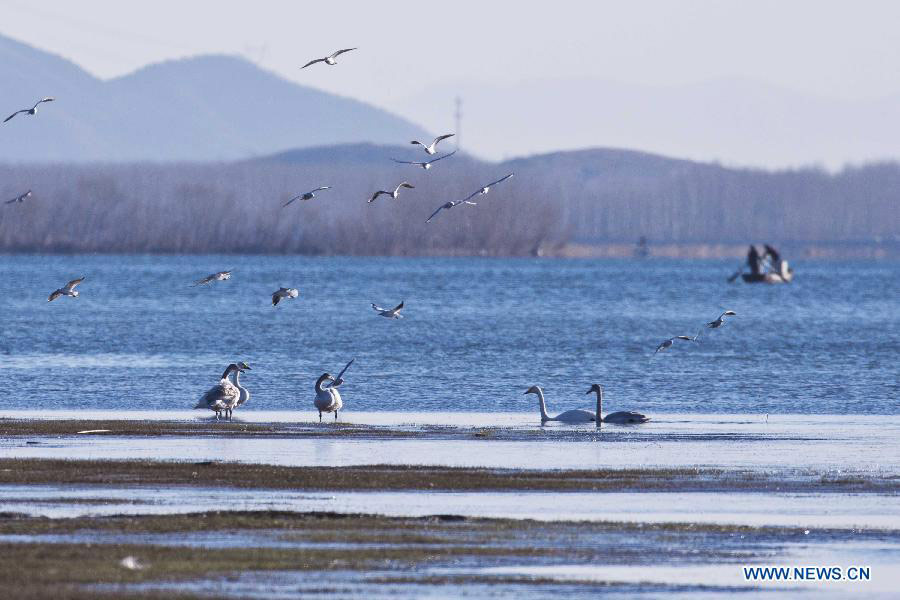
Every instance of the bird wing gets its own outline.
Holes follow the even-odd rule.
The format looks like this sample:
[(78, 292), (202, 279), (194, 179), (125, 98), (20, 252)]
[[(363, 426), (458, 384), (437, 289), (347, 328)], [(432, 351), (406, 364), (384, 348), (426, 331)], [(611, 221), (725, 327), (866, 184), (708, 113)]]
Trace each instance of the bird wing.
[(428, 161), (430, 163), (436, 162), (443, 159), (453, 155), (456, 154), (457, 150), (456, 150), (444, 155)]
[(414, 189), (414, 186), (405, 181), (401, 183), (395, 188), (394, 193), (396, 193), (402, 188)]
[(48, 298), (48, 302), (50, 302), (56, 299), (60, 296), (62, 295), (62, 291), (58, 289), (53, 292), (52, 292)]
[(514, 175), (514, 173), (511, 173), (483, 187), (490, 187), (500, 183), (508, 179)]
[(327, 59), (323, 58), (319, 58), (311, 61), (304, 65), (304, 66), (300, 68), (303, 69), (307, 68), (307, 67), (320, 62), (323, 62)]
[(355, 360), (353, 357), (339, 373), (336, 379), (340, 380), (349, 367), (352, 365)]
[(277, 305), (281, 299), (280, 290), (279, 291), (272, 294), (272, 304), (273, 306), (277, 306)]
[(391, 312), (397, 312), (404, 308), (404, 303), (402, 300), (401, 303), (391, 310)]
[(330, 54), (330, 58), (334, 58), (344, 53), (357, 49), (358, 48), (350, 48), (346, 49), (342, 49), (335, 52), (331, 55)]
[(433, 141), (431, 145), (435, 145), (439, 142), (443, 140), (454, 136), (456, 134), (447, 134), (436, 137)]
[(460, 202), (467, 202), (472, 198), (482, 193), (481, 189), (475, 192), (474, 192), (467, 197), (463, 200)]
[(9, 116), (2, 122), (7, 122), (13, 118), (18, 114), (24, 112), (28, 112), (27, 108), (22, 110), (19, 110), (13, 113)]
[(374, 201), (378, 196), (383, 195), (391, 195), (391, 193), (383, 190), (379, 190), (370, 198), (368, 202), (370, 203)]
[(330, 189), (331, 186), (322, 186), (310, 191), (309, 193), (314, 193), (316, 192), (325, 190)]
[(195, 286), (208, 284), (210, 282), (215, 278), (215, 275), (211, 275), (204, 278), (195, 281), (193, 285)]
[(69, 281), (63, 289), (70, 291), (74, 290), (74, 288), (82, 282), (85, 278), (83, 275), (82, 277)]
[(431, 215), (426, 221), (426, 223), (430, 222), (440, 211), (444, 209), (446, 205), (441, 205), (438, 209), (434, 211)]
[(282, 208), (286, 207), (290, 204), (302, 197), (303, 196), (302, 194), (293, 197), (286, 202), (283, 206)]
[(17, 197), (15, 198), (14, 198), (5, 202), (5, 204), (11, 204), (15, 203), (19, 201), (19, 198)]
[(46, 97), (35, 103), (35, 104), (32, 108), (32, 110), (42, 103), (55, 101), (53, 97)]
[(403, 164), (420, 165), (427, 164), (422, 162), (408, 161), (402, 161), (397, 159), (391, 158), (391, 160), (397, 163)]
[(371, 305), (374, 310), (378, 312), (382, 312), (387, 310), (373, 303)]

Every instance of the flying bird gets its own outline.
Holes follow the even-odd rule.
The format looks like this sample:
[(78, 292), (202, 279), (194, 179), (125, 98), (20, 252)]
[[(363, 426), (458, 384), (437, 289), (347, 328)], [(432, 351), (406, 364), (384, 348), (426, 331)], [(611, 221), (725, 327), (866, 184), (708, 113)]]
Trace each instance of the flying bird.
[(194, 286), (205, 285), (215, 281), (222, 281), (230, 279), (232, 271), (228, 270), (229, 271), (225, 271), (214, 273), (193, 283)]
[(401, 303), (395, 307), (391, 309), (386, 309), (379, 306), (373, 303), (371, 305), (372, 307), (380, 316), (393, 319), (399, 319), (404, 317), (398, 313), (404, 308), (404, 303), (402, 300)]
[(272, 294), (272, 305), (277, 306), (279, 302), (283, 299), (293, 299), (298, 297), (299, 293), (297, 289), (293, 288), (286, 288), (282, 287), (277, 291)]
[(392, 158), (391, 160), (397, 163), (402, 164), (416, 165), (426, 170), (430, 169), (432, 164), (438, 161), (453, 155), (457, 152), (455, 149), (454, 151), (436, 158), (429, 161), (424, 162), (412, 161), (403, 161), (396, 159)]
[(17, 114), (24, 113), (30, 115), (35, 115), (37, 111), (37, 107), (41, 104), (46, 102), (50, 102), (54, 101), (54, 97), (45, 97), (34, 104), (31, 108), (27, 109), (22, 109), (17, 111), (13, 113), (3, 121), (5, 123), (9, 121), (14, 118)]
[(436, 152), (436, 146), (439, 142), (443, 140), (454, 136), (456, 134), (446, 134), (437, 137), (433, 140), (431, 144), (427, 145), (419, 141), (415, 140), (409, 142), (413, 145), (418, 145), (422, 146), (425, 152), (429, 155), (434, 155)]
[(477, 203), (466, 200), (461, 200), (457, 201), (449, 201), (442, 205), (436, 210), (432, 214), (425, 222), (428, 223), (442, 210), (446, 209), (448, 210), (460, 204), (477, 205)]
[(306, 201), (315, 198), (315, 193), (324, 190), (330, 189), (330, 186), (323, 186), (296, 196), (287, 201), (282, 207), (286, 207), (298, 199), (304, 201)]
[(736, 312), (729, 310), (727, 310), (720, 315), (717, 319), (706, 324), (706, 327), (713, 329), (721, 327), (725, 322), (725, 316), (736, 316)]
[(350, 48), (348, 49), (341, 49), (326, 57), (313, 60), (304, 65), (301, 69), (304, 69), (316, 63), (323, 62), (329, 65), (333, 66), (337, 64), (336, 57), (344, 53), (352, 51), (358, 48)]
[(5, 204), (9, 204), (20, 203), (24, 202), (24, 200), (32, 196), (32, 190), (28, 190), (28, 191), (24, 193), (5, 202)]
[(489, 193), (491, 187), (500, 183), (514, 176), (514, 172), (507, 175), (493, 182), (492, 182), (469, 195), (465, 200), (466, 201), (470, 200), (474, 197), (479, 195), (483, 195)]
[(679, 339), (687, 341), (696, 341), (696, 339), (699, 335), (699, 332), (696, 336), (692, 337), (680, 335), (666, 340), (661, 343), (656, 349), (655, 354), (668, 349), (671, 347), (676, 339)]
[(378, 197), (381, 195), (386, 195), (390, 196), (394, 199), (397, 199), (401, 188), (405, 188), (414, 189), (414, 186), (404, 181), (397, 186), (392, 192), (381, 190), (377, 191), (368, 201), (370, 203), (374, 201)]
[(77, 298), (80, 293), (74, 288), (86, 278), (83, 276), (77, 279), (69, 281), (64, 287), (58, 289), (51, 293), (47, 302), (51, 302), (61, 296), (67, 296)]

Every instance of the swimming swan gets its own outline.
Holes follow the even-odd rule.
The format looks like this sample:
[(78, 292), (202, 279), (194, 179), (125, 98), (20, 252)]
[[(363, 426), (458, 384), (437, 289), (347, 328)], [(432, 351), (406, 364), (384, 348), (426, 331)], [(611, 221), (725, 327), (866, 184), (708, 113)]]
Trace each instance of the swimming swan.
[[(322, 412), (334, 412), (336, 421), (338, 418), (338, 412), (343, 406), (342, 400), (337, 388), (343, 382), (342, 378), (337, 380), (328, 373), (324, 373), (317, 380), (315, 386), (316, 395), (314, 403), (319, 412), (320, 422), (322, 422)], [(325, 381), (329, 382), (326, 387)]]
[[(640, 413), (629, 411), (619, 411), (607, 415), (597, 422), (597, 428), (600, 427), (601, 422), (616, 424), (638, 424), (645, 423), (651, 419)], [(597, 415), (601, 415), (603, 392), (603, 387), (597, 384), (593, 384), (586, 394), (589, 394), (593, 392), (597, 394)]]
[(531, 386), (524, 394), (536, 394), (538, 397), (542, 425), (548, 421), (556, 421), (573, 424), (592, 422), (596, 420), (595, 414), (590, 411), (580, 409), (570, 410), (560, 414), (555, 417), (551, 417), (547, 414), (544, 396), (542, 389), (538, 386)]

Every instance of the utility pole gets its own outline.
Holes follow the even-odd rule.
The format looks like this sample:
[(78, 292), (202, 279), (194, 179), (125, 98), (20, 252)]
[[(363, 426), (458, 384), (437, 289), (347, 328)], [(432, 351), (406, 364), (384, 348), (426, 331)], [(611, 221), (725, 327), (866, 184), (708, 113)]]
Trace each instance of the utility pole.
[(456, 122), (455, 131), (456, 142), (455, 146), (457, 151), (461, 148), (461, 131), (462, 109), (462, 99), (458, 95), (455, 99), (455, 124)]

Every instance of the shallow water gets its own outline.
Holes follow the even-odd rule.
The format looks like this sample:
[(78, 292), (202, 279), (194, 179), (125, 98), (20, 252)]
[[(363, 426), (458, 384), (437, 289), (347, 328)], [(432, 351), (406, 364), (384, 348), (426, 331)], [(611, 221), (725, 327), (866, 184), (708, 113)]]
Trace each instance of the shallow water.
[[(607, 385), (607, 410), (638, 410), (647, 412), (897, 414), (900, 391), (897, 368), (900, 351), (900, 262), (796, 262), (797, 281), (790, 286), (727, 285), (724, 280), (737, 266), (731, 261), (317, 258), (270, 256), (46, 256), (4, 255), (0, 259), (0, 387), (5, 390), (3, 407), (22, 409), (132, 409), (173, 410), (190, 408), (230, 361), (245, 360), (255, 368), (243, 380), (253, 394), (248, 408), (283, 410), (309, 407), (314, 379), (324, 370), (336, 371), (351, 357), (358, 358), (341, 389), (350, 410), (532, 412), (536, 402), (521, 393), (532, 384), (545, 385), (551, 412), (593, 405), (584, 393), (593, 381)], [(694, 333), (726, 308), (739, 314), (698, 344), (682, 343), (653, 358), (655, 346), (670, 336)], [(82, 273), (81, 298), (46, 302), (47, 293)], [(368, 303), (391, 304), (406, 300), (405, 320), (393, 321), (375, 316)], [(234, 268), (233, 279), (210, 287), (190, 287), (190, 281), (225, 268)], [(273, 309), (268, 296), (281, 285), (299, 287), (300, 298)]]
[(0, 485), (0, 511), (56, 518), (86, 516), (190, 513), (215, 510), (279, 510), (299, 512), (330, 512), (415, 517), (446, 514), (462, 516), (560, 521), (619, 521), (653, 523), (709, 523), (734, 525), (833, 528), (895, 529), (900, 508), (900, 496), (883, 494), (703, 492), (409, 492), (341, 492), (301, 493), (282, 490), (183, 487), (173, 486)]
[[(181, 419), (198, 425), (198, 435), (159, 437), (127, 437), (114, 434), (12, 437), (0, 439), (0, 457), (19, 458), (222, 460), (292, 466), (342, 466), (368, 464), (402, 464), (507, 468), (582, 468), (707, 467), (814, 476), (880, 478), (900, 475), (900, 416), (770, 415), (767, 423), (765, 415), (654, 415), (654, 420), (641, 426), (604, 426), (599, 433), (592, 425), (570, 426), (554, 423), (540, 428), (535, 415), (513, 413), (360, 413), (348, 411), (343, 420), (374, 428), (381, 435), (341, 435), (341, 430), (309, 422), (312, 413), (257, 413), (239, 412), (239, 419), (249, 422), (296, 423), (300, 415), (307, 421), (284, 435), (258, 438), (216, 434), (216, 423), (195, 412), (147, 415), (124, 412), (93, 412), (58, 415), (106, 419), (147, 417)], [(3, 411), (0, 416), (23, 418), (42, 413)], [(309, 436), (322, 431), (334, 431), (334, 436)], [(394, 432), (415, 434), (411, 438), (389, 435)]]

